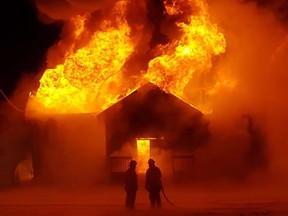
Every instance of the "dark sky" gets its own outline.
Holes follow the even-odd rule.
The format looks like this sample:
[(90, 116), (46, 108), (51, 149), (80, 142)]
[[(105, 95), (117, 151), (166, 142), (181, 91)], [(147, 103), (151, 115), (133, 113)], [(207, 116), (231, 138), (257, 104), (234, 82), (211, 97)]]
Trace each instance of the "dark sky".
[[(45, 57), (48, 47), (49, 47), (58, 40), (59, 34), (62, 26), (58, 23), (48, 25), (44, 24), (38, 20), (36, 10), (29, 0), (10, 0), (6, 2), (4, 7), (2, 4), (1, 19), (1, 32), (0, 36), (1, 56), (1, 60), (0, 87), (5, 94), (9, 97), (15, 88), (17, 83), (20, 78), (21, 73), (31, 73), (35, 74), (40, 70), (41, 66), (45, 66)], [(0, 102), (4, 99), (0, 93)]]

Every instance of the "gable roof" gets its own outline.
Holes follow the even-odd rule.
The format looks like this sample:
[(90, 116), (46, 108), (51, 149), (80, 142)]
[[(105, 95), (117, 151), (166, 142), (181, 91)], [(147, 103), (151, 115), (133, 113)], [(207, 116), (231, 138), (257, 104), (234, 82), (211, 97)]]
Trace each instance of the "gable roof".
[(160, 98), (161, 97), (169, 97), (172, 102), (177, 106), (179, 106), (185, 110), (189, 112), (193, 112), (199, 115), (200, 115), (204, 114), (199, 110), (188, 103), (179, 98), (172, 94), (164, 91), (159, 87), (151, 82), (148, 82), (142, 86), (117, 102), (100, 113), (98, 115), (100, 116), (104, 114), (104, 113), (108, 113), (112, 110), (117, 108), (118, 107), (131, 102), (133, 101), (138, 102), (144, 99), (150, 94), (151, 95), (152, 94), (156, 95)]

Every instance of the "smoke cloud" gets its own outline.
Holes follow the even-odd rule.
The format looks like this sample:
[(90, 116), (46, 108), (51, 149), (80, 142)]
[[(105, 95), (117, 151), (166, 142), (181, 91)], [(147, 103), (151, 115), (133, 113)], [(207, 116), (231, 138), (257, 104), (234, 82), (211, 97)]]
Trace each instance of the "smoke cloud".
[(227, 52), (216, 60), (210, 79), (223, 76), (235, 80), (235, 88), (228, 90), (223, 88), (215, 95), (206, 95), (207, 103), (211, 103), (214, 111), (209, 116), (211, 129), (213, 136), (209, 149), (199, 153), (199, 170), (210, 170), (205, 174), (210, 175), (213, 169), (216, 175), (231, 174), (241, 179), (249, 173), (252, 175), (257, 168), (269, 174), (265, 179), (284, 178), (287, 172), (287, 156), (288, 151), (285, 130), (288, 118), (286, 110), (288, 105), (285, 95), (287, 91), (286, 83), (288, 78), (286, 71), (288, 65), (285, 59), (287, 55), (288, 38), (287, 29), (283, 23), (284, 19), (280, 20), (278, 15), (285, 12), (274, 12), (276, 3), (264, 5), (251, 1), (247, 2), (219, 0), (215, 1), (208, 1), (211, 19), (220, 26), (227, 40)]
[(0, 173), (1, 177), (0, 182), (0, 188), (5, 186), (9, 186), (13, 183), (18, 183), (15, 174), (17, 165), (24, 161), (28, 159), (31, 154), (33, 150), (33, 135), (31, 129), (29, 120), (26, 120), (24, 116), (25, 105), (26, 105), (30, 89), (34, 87), (35, 82), (35, 77), (31, 75), (23, 75), (19, 82), (17, 84), (17, 89), (15, 89), (9, 101), (5, 101), (0, 104)]
[(117, 0), (83, 0), (85, 1), (79, 0), (58, 0), (50, 1), (40, 0), (36, 0), (35, 4), (38, 10), (39, 16), (39, 18), (46, 22), (49, 21), (51, 22), (57, 20), (68, 20), (73, 16), (84, 13), (93, 13), (93, 12), (105, 9), (105, 8), (113, 6)]

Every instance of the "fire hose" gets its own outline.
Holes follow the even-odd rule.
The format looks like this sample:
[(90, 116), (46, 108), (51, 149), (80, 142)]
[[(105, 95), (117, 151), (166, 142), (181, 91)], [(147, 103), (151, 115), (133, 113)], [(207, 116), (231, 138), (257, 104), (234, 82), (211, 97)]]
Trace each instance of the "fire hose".
[(169, 200), (169, 199), (166, 194), (162, 183), (161, 184), (161, 190), (163, 195), (165, 199), (169, 204), (175, 208), (182, 209), (183, 210), (187, 210), (187, 208), (183, 207), (177, 206)]
[(166, 194), (162, 183), (161, 184), (161, 190), (163, 195), (165, 199), (171, 206), (176, 207), (178, 207), (174, 205), (169, 199)]

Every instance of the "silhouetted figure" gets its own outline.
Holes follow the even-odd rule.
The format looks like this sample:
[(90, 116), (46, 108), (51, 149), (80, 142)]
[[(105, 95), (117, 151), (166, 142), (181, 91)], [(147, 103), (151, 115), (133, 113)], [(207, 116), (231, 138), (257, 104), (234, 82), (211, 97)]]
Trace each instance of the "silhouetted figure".
[(160, 170), (156, 165), (155, 167), (155, 162), (153, 159), (149, 159), (148, 161), (149, 167), (146, 172), (146, 176), (145, 189), (149, 192), (149, 196), (152, 208), (156, 206), (154, 205), (157, 205), (157, 207), (161, 207), (161, 202), (160, 193), (162, 189), (162, 185), (161, 180), (162, 175)]
[(137, 163), (135, 160), (131, 160), (129, 164), (129, 168), (128, 169), (125, 173), (125, 182), (126, 200), (126, 204), (125, 202), (126, 208), (132, 209), (135, 207), (136, 193), (138, 189), (138, 181), (137, 177), (136, 168)]

